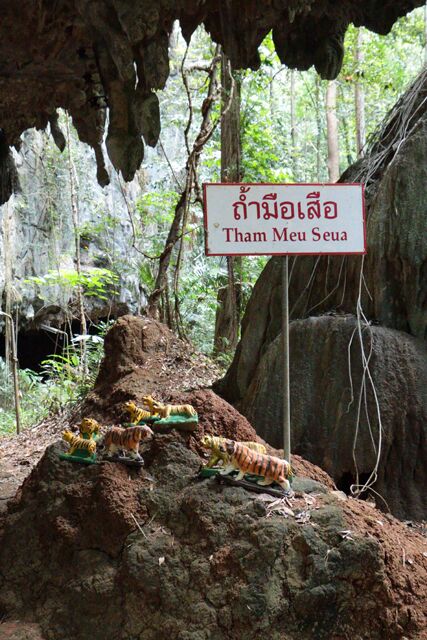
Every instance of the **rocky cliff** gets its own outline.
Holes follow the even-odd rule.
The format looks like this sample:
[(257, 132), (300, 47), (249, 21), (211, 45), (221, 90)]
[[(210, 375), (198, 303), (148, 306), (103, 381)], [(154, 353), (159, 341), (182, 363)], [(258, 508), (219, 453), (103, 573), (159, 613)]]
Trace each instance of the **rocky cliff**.
[[(19, 154), (15, 154), (21, 190), (0, 212), (0, 264), (10, 264), (13, 283), (12, 300), (13, 307), (19, 310), (19, 322), (21, 329), (37, 329), (42, 324), (60, 327), (71, 317), (78, 314), (75, 291), (58, 277), (55, 284), (39, 286), (28, 279), (43, 278), (50, 272), (75, 273), (75, 235), (71, 212), (71, 195), (67, 152), (60, 154), (47, 134), (33, 130), (24, 133)], [(112, 184), (104, 190), (91, 178), (95, 164), (90, 150), (79, 143), (71, 131), (71, 139), (78, 203), (81, 263), (82, 269), (88, 273), (97, 268), (107, 268), (120, 276), (107, 302), (95, 297), (85, 299), (87, 316), (92, 320), (129, 311), (138, 312), (145, 300), (139, 285), (138, 274), (123, 265), (131, 265), (133, 260), (131, 224), (117, 178), (112, 171)], [(126, 186), (126, 196), (132, 207), (143, 190), (144, 176), (141, 172), (134, 181)], [(6, 269), (0, 270), (0, 299), (3, 295), (6, 282)]]

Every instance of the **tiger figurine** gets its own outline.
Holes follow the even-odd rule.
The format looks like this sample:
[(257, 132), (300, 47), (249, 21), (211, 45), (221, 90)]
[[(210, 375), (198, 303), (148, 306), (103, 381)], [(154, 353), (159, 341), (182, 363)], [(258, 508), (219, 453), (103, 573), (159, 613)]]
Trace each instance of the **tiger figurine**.
[(139, 447), (140, 441), (153, 437), (153, 432), (147, 425), (142, 425), (140, 426), (133, 426), (126, 429), (119, 427), (111, 427), (106, 433), (103, 440), (103, 444), (106, 449), (107, 455), (113, 455), (122, 449), (128, 451), (130, 457), (138, 460), (142, 459), (139, 453)]
[(153, 401), (153, 408), (158, 414), (161, 418), (168, 418), (174, 415), (184, 415), (190, 417), (197, 416), (195, 409), (190, 404), (180, 405), (163, 404), (157, 401)]
[(91, 438), (95, 436), (99, 435), (100, 427), (99, 423), (95, 420), (91, 418), (86, 418), (86, 417), (82, 419), (79, 429), (81, 435), (86, 434)]
[(125, 409), (129, 415), (129, 419), (132, 424), (137, 424), (142, 421), (151, 418), (151, 413), (139, 407), (131, 399), (123, 405)]
[(148, 409), (151, 415), (156, 415), (156, 412), (154, 408), (154, 403), (156, 402), (152, 396), (150, 395), (146, 395), (148, 396), (143, 396), (142, 400), (144, 405), (148, 406)]
[[(211, 468), (221, 460), (224, 467), (229, 463), (229, 457), (227, 453), (220, 450), (220, 445), (221, 445), (231, 441), (223, 437), (208, 435), (204, 435), (201, 440), (201, 443), (203, 447), (211, 450), (211, 456), (206, 466), (207, 468)], [(239, 443), (246, 446), (250, 449), (259, 453), (266, 454), (266, 447), (260, 443), (248, 441)]]
[(236, 480), (242, 480), (246, 474), (253, 474), (264, 478), (256, 483), (259, 485), (266, 486), (275, 482), (281, 486), (285, 491), (290, 491), (290, 484), (288, 479), (292, 476), (291, 464), (287, 461), (276, 457), (255, 452), (250, 449), (242, 443), (229, 441), (219, 446), (220, 450), (228, 454), (230, 458), (230, 463), (219, 473), (225, 475), (236, 469), (239, 471)]
[(68, 454), (72, 456), (77, 449), (86, 450), (93, 456), (96, 452), (96, 443), (94, 439), (85, 439), (79, 436), (74, 435), (71, 431), (65, 430), (62, 435), (63, 439), (69, 443), (69, 447)]

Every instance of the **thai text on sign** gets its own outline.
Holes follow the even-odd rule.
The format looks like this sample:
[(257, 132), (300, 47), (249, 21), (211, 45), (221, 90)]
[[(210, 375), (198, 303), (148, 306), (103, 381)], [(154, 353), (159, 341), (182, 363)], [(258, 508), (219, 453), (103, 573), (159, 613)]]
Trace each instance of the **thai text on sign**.
[(207, 255), (245, 255), (362, 254), (366, 253), (366, 239), (363, 184), (320, 184), (204, 184), (205, 243)]

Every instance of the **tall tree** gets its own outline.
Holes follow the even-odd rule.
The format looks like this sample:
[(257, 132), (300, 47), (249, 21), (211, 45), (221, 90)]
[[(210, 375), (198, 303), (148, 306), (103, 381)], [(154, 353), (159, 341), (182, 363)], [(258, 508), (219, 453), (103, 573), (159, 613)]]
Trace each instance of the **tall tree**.
[[(239, 182), (241, 178), (241, 150), (240, 127), (240, 85), (238, 77), (232, 72), (230, 62), (222, 51), (221, 58), (222, 101), (224, 114), (221, 121), (221, 182)], [(214, 350), (216, 354), (234, 351), (237, 345), (239, 331), (241, 288), (240, 279), (236, 282), (236, 275), (241, 271), (242, 257), (227, 257), (227, 283), (218, 290), (214, 340)]]
[(424, 8), (424, 63), (426, 67), (427, 65), (427, 1)]
[(316, 171), (317, 181), (320, 182), (321, 180), (322, 168), (322, 140), (323, 136), (322, 125), (321, 99), (320, 95), (320, 91), (321, 83), (318, 75), (316, 73), (315, 80), (315, 101), (316, 109), (315, 113), (316, 123)]
[[(67, 159), (69, 176), (70, 194), (70, 199), (75, 247), (75, 258), (76, 270), (79, 280), (81, 280), (82, 271), (81, 266), (80, 241), (80, 221), (77, 190), (76, 171), (74, 160), (72, 152), (71, 139), (68, 112), (66, 115), (66, 142), (68, 149)], [(77, 300), (79, 311), (80, 329), (83, 336), (87, 335), (87, 325), (84, 307), (84, 292), (80, 281), (77, 290)], [(81, 366), (84, 374), (87, 372), (86, 348), (86, 343), (83, 339), (80, 343), (81, 359)]]
[[(3, 268), (4, 270), (4, 302), (6, 315), (11, 317), (12, 311), (13, 283), (13, 266), (12, 243), (13, 195), (11, 198), (3, 207), (2, 227), (4, 262)], [(5, 323), (5, 357), (6, 369), (8, 372), (12, 362), (12, 335), (10, 323), (6, 320)]]
[(297, 161), (296, 138), (296, 119), (295, 115), (296, 105), (296, 92), (295, 73), (296, 73), (294, 69), (290, 69), (290, 126), (291, 148), (292, 170), (293, 175), (291, 179), (296, 182), (298, 178)]
[(363, 64), (364, 60), (363, 47), (363, 32), (361, 28), (357, 30), (355, 53), (355, 74), (356, 78), (355, 85), (355, 105), (356, 127), (356, 138), (357, 156), (360, 157), (363, 155), (366, 141), (365, 111), (365, 93), (363, 83)]
[[(219, 57), (217, 48), (210, 64), (205, 70), (208, 77), (207, 95), (201, 107), (202, 117), (199, 130), (191, 146), (188, 137), (193, 117), (193, 110), (187, 76), (184, 66), (188, 47), (181, 66), (182, 77), (189, 101), (189, 115), (185, 132), (185, 137), (188, 156), (186, 164), (186, 171), (185, 186), (180, 195), (174, 211), (174, 216), (163, 251), (159, 257), (159, 264), (154, 288), (148, 299), (148, 312), (154, 317), (159, 317), (161, 299), (163, 295), (167, 294), (168, 284), (168, 272), (173, 250), (178, 241), (184, 237), (187, 217), (193, 192), (196, 191), (196, 199), (201, 201), (201, 197), (197, 175), (198, 166), (203, 148), (212, 136), (219, 121), (212, 121), (212, 110), (217, 98), (217, 77)], [(175, 274), (175, 288), (177, 289), (182, 252), (180, 252), (177, 263), (178, 273)]]
[(339, 150), (338, 131), (337, 108), (337, 85), (335, 80), (328, 82), (326, 94), (327, 135), (328, 151), (328, 173), (330, 182), (336, 182), (339, 177)]

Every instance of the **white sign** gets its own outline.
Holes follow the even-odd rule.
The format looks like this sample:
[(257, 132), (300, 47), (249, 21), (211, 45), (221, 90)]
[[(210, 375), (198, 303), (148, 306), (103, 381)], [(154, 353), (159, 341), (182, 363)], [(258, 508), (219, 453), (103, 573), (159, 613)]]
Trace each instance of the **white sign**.
[(357, 184), (215, 184), (204, 184), (204, 214), (206, 255), (247, 255), (366, 254), (366, 237), (363, 184)]

